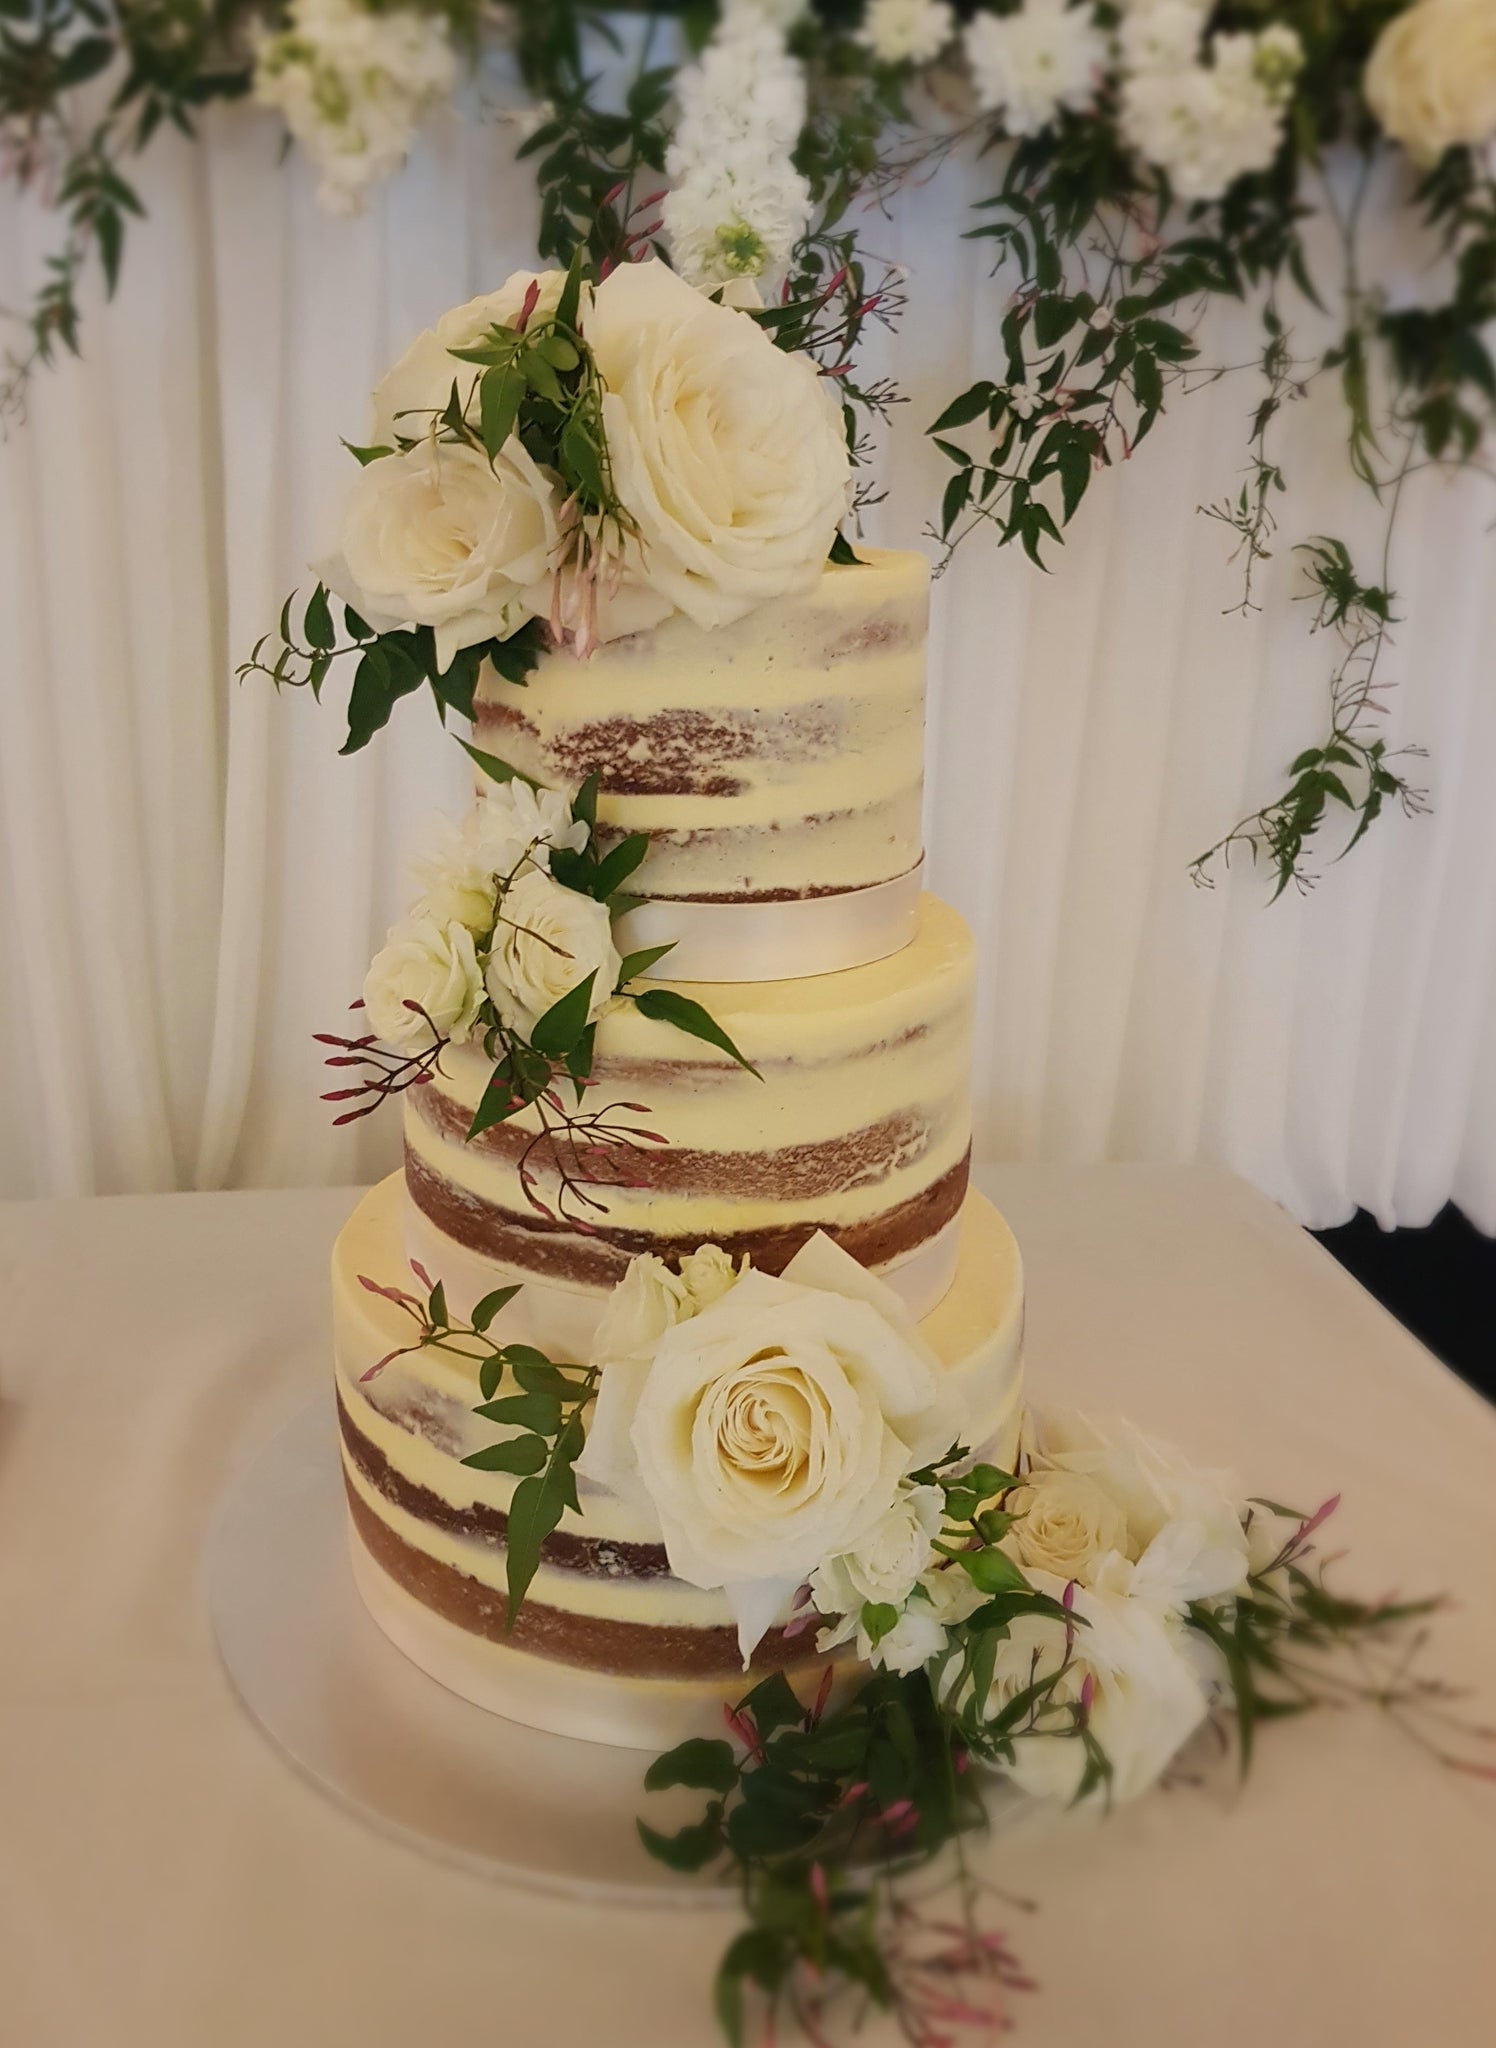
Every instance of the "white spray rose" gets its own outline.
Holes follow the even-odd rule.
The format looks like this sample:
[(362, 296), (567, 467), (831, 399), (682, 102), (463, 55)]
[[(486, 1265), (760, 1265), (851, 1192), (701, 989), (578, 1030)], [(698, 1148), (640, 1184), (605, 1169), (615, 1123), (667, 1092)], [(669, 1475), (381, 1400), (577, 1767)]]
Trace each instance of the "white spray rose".
[[(608, 1363), (580, 1470), (656, 1519), (675, 1575), (690, 1584), (725, 1591), (736, 1615), (744, 1663), (794, 1591), (826, 1558), (856, 1551), (894, 1503), (903, 1476), (949, 1445), (934, 1356), (909, 1334), (896, 1297), (824, 1239), (807, 1268), (819, 1277), (848, 1268), (846, 1292), (796, 1284), (797, 1256), (781, 1279), (751, 1270), (708, 1309), (667, 1329), (648, 1358)], [(873, 1291), (889, 1296), (892, 1308), (881, 1313)]]
[(1035, 134), (1052, 124), (1062, 109), (1079, 110), (1089, 105), (1101, 79), (1107, 44), (1096, 27), (1090, 5), (1070, 6), (1066, 0), (1025, 0), (1018, 13), (1002, 16), (981, 12), (965, 28), (964, 47), (981, 110), (1000, 115), (1006, 132), (1015, 137)]
[(1127, 1554), (1127, 1518), (1115, 1500), (1094, 1480), (1080, 1473), (1059, 1470), (1035, 1473), (1029, 1483), (1010, 1492), (1003, 1500), (1003, 1509), (1020, 1517), (1001, 1544), (1023, 1568), (1043, 1569), (1064, 1579), (1092, 1584), (1097, 1567), (1109, 1553)]
[[(485, 991), (470, 929), (456, 920), (440, 925), (430, 916), (418, 916), (393, 927), (368, 971), (362, 993), (369, 1026), (383, 1042), (399, 1050), (418, 1051), (431, 1045), (431, 1027), (454, 1043), (463, 1043), (470, 1034)], [(410, 1001), (419, 1005), (425, 1017), (405, 1007)]]
[(1422, 162), (1431, 163), (1454, 145), (1481, 146), (1496, 137), (1496, 8), (1487, 0), (1420, 0), (1387, 24), (1371, 54), (1364, 79), (1365, 98), (1384, 130)]
[(342, 571), (334, 564), (326, 576), (371, 625), (416, 623), (434, 628), (438, 661), (444, 669), (461, 648), (492, 637), (505, 638), (548, 600), (548, 569), (559, 531), (556, 486), (513, 435), (493, 464), (473, 446), (425, 441), (404, 453), (375, 460), (362, 468), (350, 494), (341, 529)]
[(950, 42), (955, 32), (955, 12), (946, 0), (869, 0), (854, 38), (882, 64), (893, 66), (904, 64), (924, 65), (933, 61)]
[(528, 1040), (541, 1016), (590, 973), (594, 975), (587, 1020), (594, 1021), (613, 994), (622, 962), (613, 942), (608, 907), (583, 893), (560, 886), (545, 872), (530, 867), (505, 893), (486, 970), (487, 988), (502, 1022)]
[(609, 1297), (591, 1344), (591, 1361), (597, 1365), (613, 1360), (647, 1358), (667, 1329), (694, 1316), (721, 1298), (741, 1276), (728, 1254), (715, 1245), (705, 1245), (688, 1255), (677, 1272), (649, 1253), (632, 1259), (623, 1279)]
[(847, 504), (850, 463), (837, 403), (806, 356), (780, 351), (750, 318), (699, 294), (661, 262), (620, 266), (598, 289), (588, 333), (607, 390), (603, 410), (615, 488), (639, 527), (639, 539), (625, 557), (625, 583), (641, 584), (705, 628), (725, 626), (765, 601), (809, 587), (819, 576)]
[[(1118, 1802), (1129, 1800), (1151, 1787), (1209, 1711), (1207, 1692), (1187, 1646), (1188, 1632), (1136, 1600), (1077, 1587), (1072, 1612), (1087, 1625), (1074, 1629), (1070, 1663), (1030, 1731), (1015, 1736), (1015, 1761), (1004, 1770), (1029, 1796), (1069, 1801), (1076, 1796), (1086, 1764), (1080, 1739), (1054, 1733), (1068, 1725), (1063, 1708), (1080, 1702), (1088, 1679), (1092, 1690), (1088, 1725), (1113, 1767), (1109, 1785), (1096, 1793)], [(1055, 1619), (1019, 1616), (999, 1643), (985, 1714), (990, 1719), (1038, 1680), (1059, 1672), (1066, 1661), (1066, 1628)], [(1066, 1582), (1037, 1571), (1029, 1576), (1035, 1589), (1059, 1600)]]
[[(929, 1601), (922, 1596), (921, 1576), (929, 1569), (943, 1517), (943, 1494), (938, 1487), (907, 1487), (853, 1550), (825, 1561), (809, 1578), (811, 1597), (816, 1610), (836, 1619), (817, 1634), (817, 1648), (822, 1654), (854, 1637), (859, 1658), (899, 1672), (915, 1669), (938, 1653), (945, 1641), (945, 1629)], [(869, 1603), (901, 1610), (896, 1624), (874, 1644), (863, 1623), (863, 1606)]]

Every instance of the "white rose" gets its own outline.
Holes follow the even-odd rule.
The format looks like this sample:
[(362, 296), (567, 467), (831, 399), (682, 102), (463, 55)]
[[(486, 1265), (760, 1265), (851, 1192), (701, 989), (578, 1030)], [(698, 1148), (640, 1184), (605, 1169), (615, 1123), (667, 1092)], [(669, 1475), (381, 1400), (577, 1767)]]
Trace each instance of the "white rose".
[(609, 1296), (592, 1341), (591, 1361), (597, 1365), (612, 1360), (648, 1358), (666, 1330), (711, 1306), (734, 1285), (740, 1274), (728, 1254), (715, 1245), (703, 1246), (687, 1256), (676, 1273), (655, 1255), (646, 1254), (632, 1259), (623, 1279)]
[[(431, 1030), (459, 1045), (470, 1035), (484, 992), (471, 932), (459, 921), (439, 924), (430, 917), (414, 917), (392, 928), (385, 944), (371, 964), (362, 991), (369, 1026), (382, 1041), (400, 1050), (419, 1051), (431, 1044)], [(410, 1001), (418, 1004), (425, 1017), (406, 1007)]]
[(1127, 1590), (1164, 1610), (1181, 1610), (1191, 1602), (1238, 1592), (1247, 1577), (1247, 1543), (1240, 1506), (1221, 1476), (1192, 1468), (1174, 1448), (1152, 1440), (1126, 1423), (1101, 1424), (1081, 1416), (1053, 1411), (1030, 1416), (1026, 1432), (1031, 1484), (1047, 1473), (1064, 1472), (1086, 1476), (1114, 1502), (1126, 1521), (1126, 1540), (1095, 1571), (1095, 1582), (1117, 1592)]
[(832, 1246), (811, 1262), (818, 1274), (843, 1262), (859, 1276), (844, 1293), (796, 1284), (794, 1260), (782, 1279), (750, 1270), (714, 1305), (666, 1330), (648, 1360), (611, 1362), (605, 1369), (581, 1470), (657, 1519), (673, 1572), (689, 1584), (725, 1591), (735, 1611), (744, 1661), (798, 1586), (827, 1558), (854, 1551), (884, 1516), (907, 1473), (950, 1444), (934, 1358), (867, 1294), (880, 1285)]
[(515, 272), (496, 291), (479, 296), (443, 314), (434, 328), (421, 332), (380, 382), (373, 393), (370, 445), (395, 446), (398, 436), (410, 441), (425, 438), (435, 416), (447, 406), (454, 380), (465, 398), (483, 374), (480, 367), (457, 360), (449, 351), (479, 345), (494, 326), (514, 327), (532, 287), (538, 291), (531, 319), (539, 320), (553, 314), (565, 281), (564, 272)]
[(587, 333), (607, 388), (603, 411), (615, 489), (640, 530), (625, 557), (624, 585), (642, 585), (707, 629), (726, 625), (766, 601), (810, 586), (820, 573), (848, 502), (850, 464), (838, 404), (808, 358), (779, 350), (753, 320), (697, 292), (660, 262), (621, 265), (598, 289)]
[(491, 637), (506, 638), (544, 601), (551, 554), (558, 537), (556, 487), (513, 435), (492, 466), (482, 452), (465, 444), (424, 442), (402, 454), (379, 458), (362, 468), (349, 496), (341, 527), (342, 562), (329, 567), (326, 577), (371, 625), (414, 623), (434, 627), (438, 661), (444, 669), (459, 649)]
[(1421, 0), (1388, 23), (1375, 45), (1365, 73), (1364, 90), (1368, 105), (1388, 135), (1425, 163), (1436, 161), (1447, 149), (1462, 144), (1480, 146), (1496, 135), (1496, 10), (1488, 0)]
[(941, 1528), (944, 1496), (939, 1487), (924, 1486), (905, 1489), (852, 1550), (825, 1561), (810, 1577), (813, 1602), (821, 1613), (841, 1615), (856, 1611), (864, 1602), (902, 1607), (931, 1562), (933, 1543)]
[[(1086, 1625), (1074, 1629), (1069, 1664), (1025, 1733), (1016, 1734), (1014, 1762), (1004, 1768), (1018, 1786), (1032, 1797), (1073, 1801), (1086, 1766), (1080, 1739), (1061, 1734), (1071, 1719), (1064, 1709), (1079, 1702), (1088, 1677), (1092, 1686), (1089, 1726), (1112, 1766), (1111, 1779), (1094, 1795), (1122, 1803), (1151, 1787), (1209, 1711), (1207, 1692), (1188, 1650), (1187, 1631), (1133, 1599), (1077, 1588), (1073, 1597), (1073, 1614)], [(1017, 1695), (1066, 1666), (1066, 1626), (1050, 1618), (1018, 1617), (1000, 1641), (984, 1715), (991, 1720)], [(1061, 1598), (1065, 1582), (1042, 1572), (1029, 1575), (1036, 1590)]]
[(588, 1013), (589, 1022), (596, 1018), (614, 992), (621, 962), (613, 942), (610, 916), (604, 903), (561, 886), (543, 871), (528, 868), (504, 894), (486, 971), (487, 987), (502, 1022), (528, 1040), (541, 1016), (589, 974), (594, 974)]
[(1012, 1491), (1003, 1499), (1004, 1510), (1020, 1516), (1001, 1544), (1022, 1567), (1045, 1570), (1063, 1579), (1091, 1585), (1100, 1562), (1110, 1553), (1127, 1553), (1128, 1524), (1121, 1507), (1096, 1481), (1078, 1472), (1036, 1472), (1029, 1483)]

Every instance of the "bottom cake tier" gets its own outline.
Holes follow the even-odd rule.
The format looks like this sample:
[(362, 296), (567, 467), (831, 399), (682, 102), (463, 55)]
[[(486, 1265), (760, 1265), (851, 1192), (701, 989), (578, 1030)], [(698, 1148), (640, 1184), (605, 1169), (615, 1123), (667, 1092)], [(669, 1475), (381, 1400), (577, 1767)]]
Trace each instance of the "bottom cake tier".
[[(510, 1629), (505, 1594), (507, 1513), (517, 1480), (463, 1465), (462, 1459), (494, 1438), (495, 1428), (471, 1412), (481, 1399), (473, 1367), (437, 1348), (408, 1352), (367, 1379), (371, 1366), (411, 1341), (412, 1323), (400, 1306), (361, 1283), (400, 1288), (414, 1285), (402, 1246), (403, 1178), (396, 1174), (367, 1193), (340, 1234), (332, 1257), (338, 1414), (356, 1584), (374, 1621), (402, 1652), (450, 1691), (509, 1719), (574, 1737), (658, 1751), (691, 1734), (720, 1732), (720, 1706), (772, 1669), (820, 1682), (813, 1634), (768, 1630), (745, 1673), (726, 1596), (675, 1579), (658, 1536), (634, 1507), (599, 1487), (579, 1481), (580, 1516), (568, 1511), (543, 1548), (538, 1570)], [(945, 1371), (965, 1442), (1000, 1465), (1016, 1443), (1021, 1376), (1022, 1274), (1016, 1242), (996, 1210), (973, 1191), (962, 1208), (956, 1280), (919, 1329)]]

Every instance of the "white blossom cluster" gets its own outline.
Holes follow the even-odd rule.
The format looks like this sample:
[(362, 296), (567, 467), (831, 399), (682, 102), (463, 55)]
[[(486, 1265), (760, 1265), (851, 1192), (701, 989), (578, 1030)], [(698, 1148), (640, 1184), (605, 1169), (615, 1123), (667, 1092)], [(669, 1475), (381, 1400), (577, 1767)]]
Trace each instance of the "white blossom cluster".
[(456, 68), (447, 19), (442, 14), (406, 8), (375, 12), (353, 0), (292, 0), (289, 28), (259, 42), (252, 90), (257, 101), (278, 111), (319, 172), (318, 198), (333, 214), (357, 213), (369, 188), (403, 164), (422, 114), (453, 90)]
[(1018, 12), (1009, 15), (977, 14), (965, 29), (964, 48), (979, 106), (985, 112), (1000, 115), (1006, 133), (1016, 138), (1036, 134), (1052, 124), (1061, 110), (1079, 111), (1090, 105), (1104, 72), (1108, 53), (1106, 40), (1097, 27), (1091, 0), (1072, 6), (1065, 0), (1026, 0)]
[(728, 0), (716, 33), (696, 64), (682, 71), (677, 82), (678, 123), (665, 167), (672, 186), (662, 206), (662, 222), (677, 270), (693, 285), (712, 288), (742, 278), (778, 282), (810, 220), (811, 189), (791, 160), (806, 118), (806, 85), (802, 67), (786, 47), (785, 32), (804, 8), (758, 0)]
[(892, 67), (906, 64), (923, 65), (934, 61), (950, 43), (955, 31), (955, 12), (947, 0), (869, 0), (854, 39), (880, 63)]
[(1277, 24), (1259, 33), (1217, 34), (1202, 50), (1202, 34), (1209, 9), (1204, 0), (1134, 0), (1117, 37), (1122, 73), (1120, 121), (1124, 138), (1144, 159), (1166, 172), (1178, 196), (1190, 202), (1220, 198), (1237, 179), (1270, 166), (1280, 146), (1291, 88), (1303, 62), (1302, 46), (1294, 30)]

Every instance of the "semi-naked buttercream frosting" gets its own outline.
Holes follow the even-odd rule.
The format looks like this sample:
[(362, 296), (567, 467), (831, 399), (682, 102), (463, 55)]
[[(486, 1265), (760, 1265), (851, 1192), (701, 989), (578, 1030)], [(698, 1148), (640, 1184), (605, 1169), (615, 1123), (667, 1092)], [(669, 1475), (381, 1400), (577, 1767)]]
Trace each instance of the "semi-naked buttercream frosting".
[[(359, 1585), (373, 1614), (403, 1649), (451, 1689), (501, 1713), (558, 1731), (652, 1748), (720, 1724), (720, 1703), (746, 1685), (728, 1599), (675, 1579), (658, 1535), (635, 1506), (582, 1481), (579, 1515), (568, 1511), (542, 1550), (541, 1562), (511, 1631), (507, 1628), (505, 1531), (516, 1480), (463, 1465), (461, 1459), (506, 1433), (471, 1412), (480, 1398), (475, 1369), (445, 1350), (427, 1349), (400, 1356), (370, 1379), (369, 1368), (410, 1338), (403, 1311), (359, 1282), (400, 1268), (401, 1177), (393, 1176), (366, 1195), (338, 1240), (333, 1262), (334, 1336), (343, 1465)], [(920, 1328), (944, 1375), (954, 1427), (1000, 1463), (1011, 1455), (1018, 1425), (1023, 1280), (1016, 1243), (997, 1212), (973, 1191), (959, 1217), (956, 1278)], [(811, 1639), (775, 1627), (755, 1651), (752, 1670), (798, 1669), (813, 1661)], [(524, 1326), (521, 1295), (493, 1328), (497, 1338)]]
[(594, 769), (600, 776), (599, 822), (608, 834), (647, 833), (651, 849), (632, 886), (645, 896), (714, 901), (797, 899), (863, 889), (908, 873), (920, 862), (927, 564), (918, 554), (865, 550), (859, 564), (828, 568), (809, 591), (764, 605), (730, 627), (708, 632), (680, 615), (579, 658), (563, 649), (544, 657), (524, 688), (486, 672), (477, 695), (475, 742), (542, 784), (572, 788)]
[[(912, 943), (882, 961), (832, 974), (789, 981), (680, 986), (709, 1010), (757, 1071), (748, 1072), (719, 1050), (622, 1004), (599, 1024), (590, 1104), (620, 1104), (618, 1124), (653, 1131), (659, 1140), (620, 1147), (609, 1169), (637, 1183), (599, 1188), (607, 1209), (583, 1212), (584, 1230), (563, 1219), (555, 1172), (532, 1144), (539, 1125), (533, 1109), (467, 1140), (489, 1071), (478, 1047), (451, 1049), (434, 1079), (405, 1096), (406, 1177), (411, 1198), (409, 1249), (465, 1306), (503, 1278), (543, 1280), (600, 1302), (639, 1252), (677, 1259), (708, 1241), (777, 1273), (815, 1230), (826, 1230), (864, 1265), (889, 1277), (904, 1272), (914, 1313), (933, 1307), (954, 1271), (953, 1224), (965, 1195), (970, 1137), (968, 1085), (974, 952), (964, 921), (938, 898), (923, 897)], [(541, 1214), (520, 1184), (524, 1162), (553, 1214)]]

